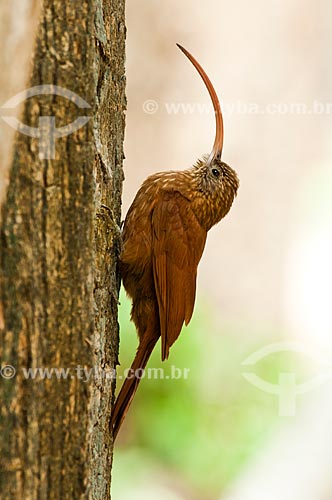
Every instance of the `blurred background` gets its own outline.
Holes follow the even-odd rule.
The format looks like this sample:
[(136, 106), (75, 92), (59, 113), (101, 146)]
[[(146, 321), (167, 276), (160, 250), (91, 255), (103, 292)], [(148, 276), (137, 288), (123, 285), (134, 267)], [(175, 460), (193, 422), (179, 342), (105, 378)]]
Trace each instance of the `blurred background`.
[[(214, 138), (214, 119), (207, 91), (194, 69), (174, 43), (179, 42), (192, 52), (208, 73), (220, 98), (224, 114), (225, 137), (223, 159), (237, 170), (241, 183), (239, 193), (229, 216), (210, 232), (199, 270), (197, 301), (193, 320), (172, 349), (168, 363), (160, 364), (160, 349), (156, 349), (148, 367), (163, 367), (164, 379), (147, 379), (142, 382), (119, 437), (114, 456), (113, 499), (212, 500), (327, 500), (332, 498), (331, 375), (332, 325), (330, 300), (332, 289), (332, 217), (331, 184), (332, 67), (330, 60), (332, 5), (328, 0), (272, 0), (267, 3), (260, 0), (227, 2), (218, 0), (176, 0), (127, 2), (127, 88), (128, 104), (125, 152), (124, 216), (141, 182), (151, 173), (162, 170), (188, 168), (203, 154), (210, 152)], [(121, 337), (119, 374), (130, 365), (137, 345), (136, 333), (129, 319), (130, 305), (122, 292), (120, 315)], [(173, 367), (189, 370), (188, 376), (175, 378)]]
[[(199, 269), (196, 306), (193, 319), (172, 348), (168, 362), (161, 364), (159, 344), (147, 367), (162, 369), (143, 380), (121, 431), (115, 449), (112, 487), (114, 500), (328, 500), (332, 499), (332, 439), (331, 435), (332, 323), (331, 307), (332, 285), (332, 164), (332, 68), (330, 52), (332, 41), (332, 3), (328, 0), (269, 0), (235, 0), (127, 1), (127, 92), (128, 102), (124, 169), (123, 218), (144, 178), (157, 171), (188, 168), (212, 147), (215, 131), (214, 116), (207, 91), (192, 65), (174, 45), (180, 42), (199, 60), (214, 84), (223, 108), (225, 133), (223, 159), (237, 171), (242, 185), (228, 217), (211, 230)], [(0, 54), (1, 67), (11, 67), (0, 74), (0, 105), (23, 88), (26, 74), (25, 62), (33, 44), (17, 44), (22, 33), (34, 30), (39, 11), (38, 0), (14, 0), (1, 6), (0, 30), (8, 44)], [(130, 320), (130, 304), (122, 290), (120, 313), (121, 338), (119, 378), (130, 365), (137, 346), (136, 332)], [(9, 164), (12, 129), (0, 122), (0, 196), (3, 189), (5, 164)], [(17, 64), (10, 65), (15, 53)]]

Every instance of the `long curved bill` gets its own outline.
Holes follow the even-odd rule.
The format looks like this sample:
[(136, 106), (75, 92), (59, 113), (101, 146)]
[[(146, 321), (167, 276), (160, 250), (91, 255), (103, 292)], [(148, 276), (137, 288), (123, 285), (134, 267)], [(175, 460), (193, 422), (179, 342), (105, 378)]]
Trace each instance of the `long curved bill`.
[(198, 62), (184, 47), (179, 44), (176, 44), (179, 48), (188, 58), (192, 63), (202, 78), (206, 86), (211, 98), (213, 105), (215, 113), (216, 123), (216, 133), (213, 147), (207, 163), (211, 163), (215, 158), (220, 159), (222, 153), (224, 132), (223, 123), (223, 119), (219, 101), (218, 97), (212, 84), (209, 78), (202, 67)]

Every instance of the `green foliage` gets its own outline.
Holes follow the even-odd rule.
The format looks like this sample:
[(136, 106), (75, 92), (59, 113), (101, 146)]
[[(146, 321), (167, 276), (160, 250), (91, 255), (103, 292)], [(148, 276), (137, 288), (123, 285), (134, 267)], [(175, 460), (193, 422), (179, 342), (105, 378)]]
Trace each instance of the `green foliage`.
[[(245, 380), (241, 373), (248, 370), (241, 364), (249, 355), (268, 343), (280, 340), (276, 334), (264, 335), (264, 341), (260, 332), (251, 332), (235, 324), (218, 324), (206, 305), (196, 310), (189, 328), (184, 328), (179, 339), (171, 349), (169, 360), (162, 364), (160, 360), (160, 343), (155, 350), (147, 367), (163, 368), (163, 378), (153, 379), (143, 378), (120, 435), (115, 456), (115, 466), (119, 468), (113, 476), (113, 487), (120, 488), (121, 478), (128, 477), (128, 468), (133, 461), (141, 479), (146, 469), (151, 473), (150, 465), (177, 475), (189, 489), (199, 493), (199, 498), (215, 498), (239, 472), (244, 464), (260, 447), (278, 421), (278, 401), (276, 396), (262, 392)], [(120, 313), (121, 337), (120, 355), (121, 365), (118, 375), (122, 375), (123, 369), (130, 366), (137, 344), (135, 328), (130, 321), (130, 305), (122, 291)], [(275, 383), (278, 379), (278, 374), (296, 368), (294, 356), (280, 353), (268, 356), (251, 369), (263, 379)], [(188, 376), (172, 379), (172, 366), (182, 370), (189, 369)]]

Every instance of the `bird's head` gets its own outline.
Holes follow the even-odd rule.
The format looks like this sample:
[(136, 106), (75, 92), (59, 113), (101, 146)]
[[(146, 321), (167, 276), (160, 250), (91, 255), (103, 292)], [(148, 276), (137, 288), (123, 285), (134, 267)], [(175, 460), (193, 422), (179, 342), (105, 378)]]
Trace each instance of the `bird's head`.
[(208, 229), (221, 220), (228, 212), (237, 193), (239, 185), (239, 180), (235, 171), (228, 165), (221, 160), (223, 146), (224, 132), (222, 112), (217, 94), (209, 78), (203, 68), (193, 56), (182, 45), (176, 44), (180, 49), (188, 58), (192, 63), (200, 75), (204, 82), (210, 95), (215, 113), (216, 123), (216, 131), (214, 143), (210, 155), (204, 157), (194, 166), (193, 171), (197, 192), (198, 193), (197, 200), (198, 211), (201, 211), (204, 224)]

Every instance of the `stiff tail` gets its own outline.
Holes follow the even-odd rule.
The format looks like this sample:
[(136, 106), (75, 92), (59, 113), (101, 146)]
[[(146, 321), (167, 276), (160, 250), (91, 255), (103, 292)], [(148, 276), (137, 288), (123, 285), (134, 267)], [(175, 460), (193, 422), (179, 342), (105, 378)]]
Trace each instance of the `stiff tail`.
[(110, 429), (113, 435), (113, 440), (115, 440), (120, 428), (129, 408), (138, 387), (142, 373), (142, 369), (144, 369), (158, 339), (154, 339), (147, 342), (142, 341), (139, 346), (136, 355), (126, 378), (116, 399), (112, 412), (110, 422)]

